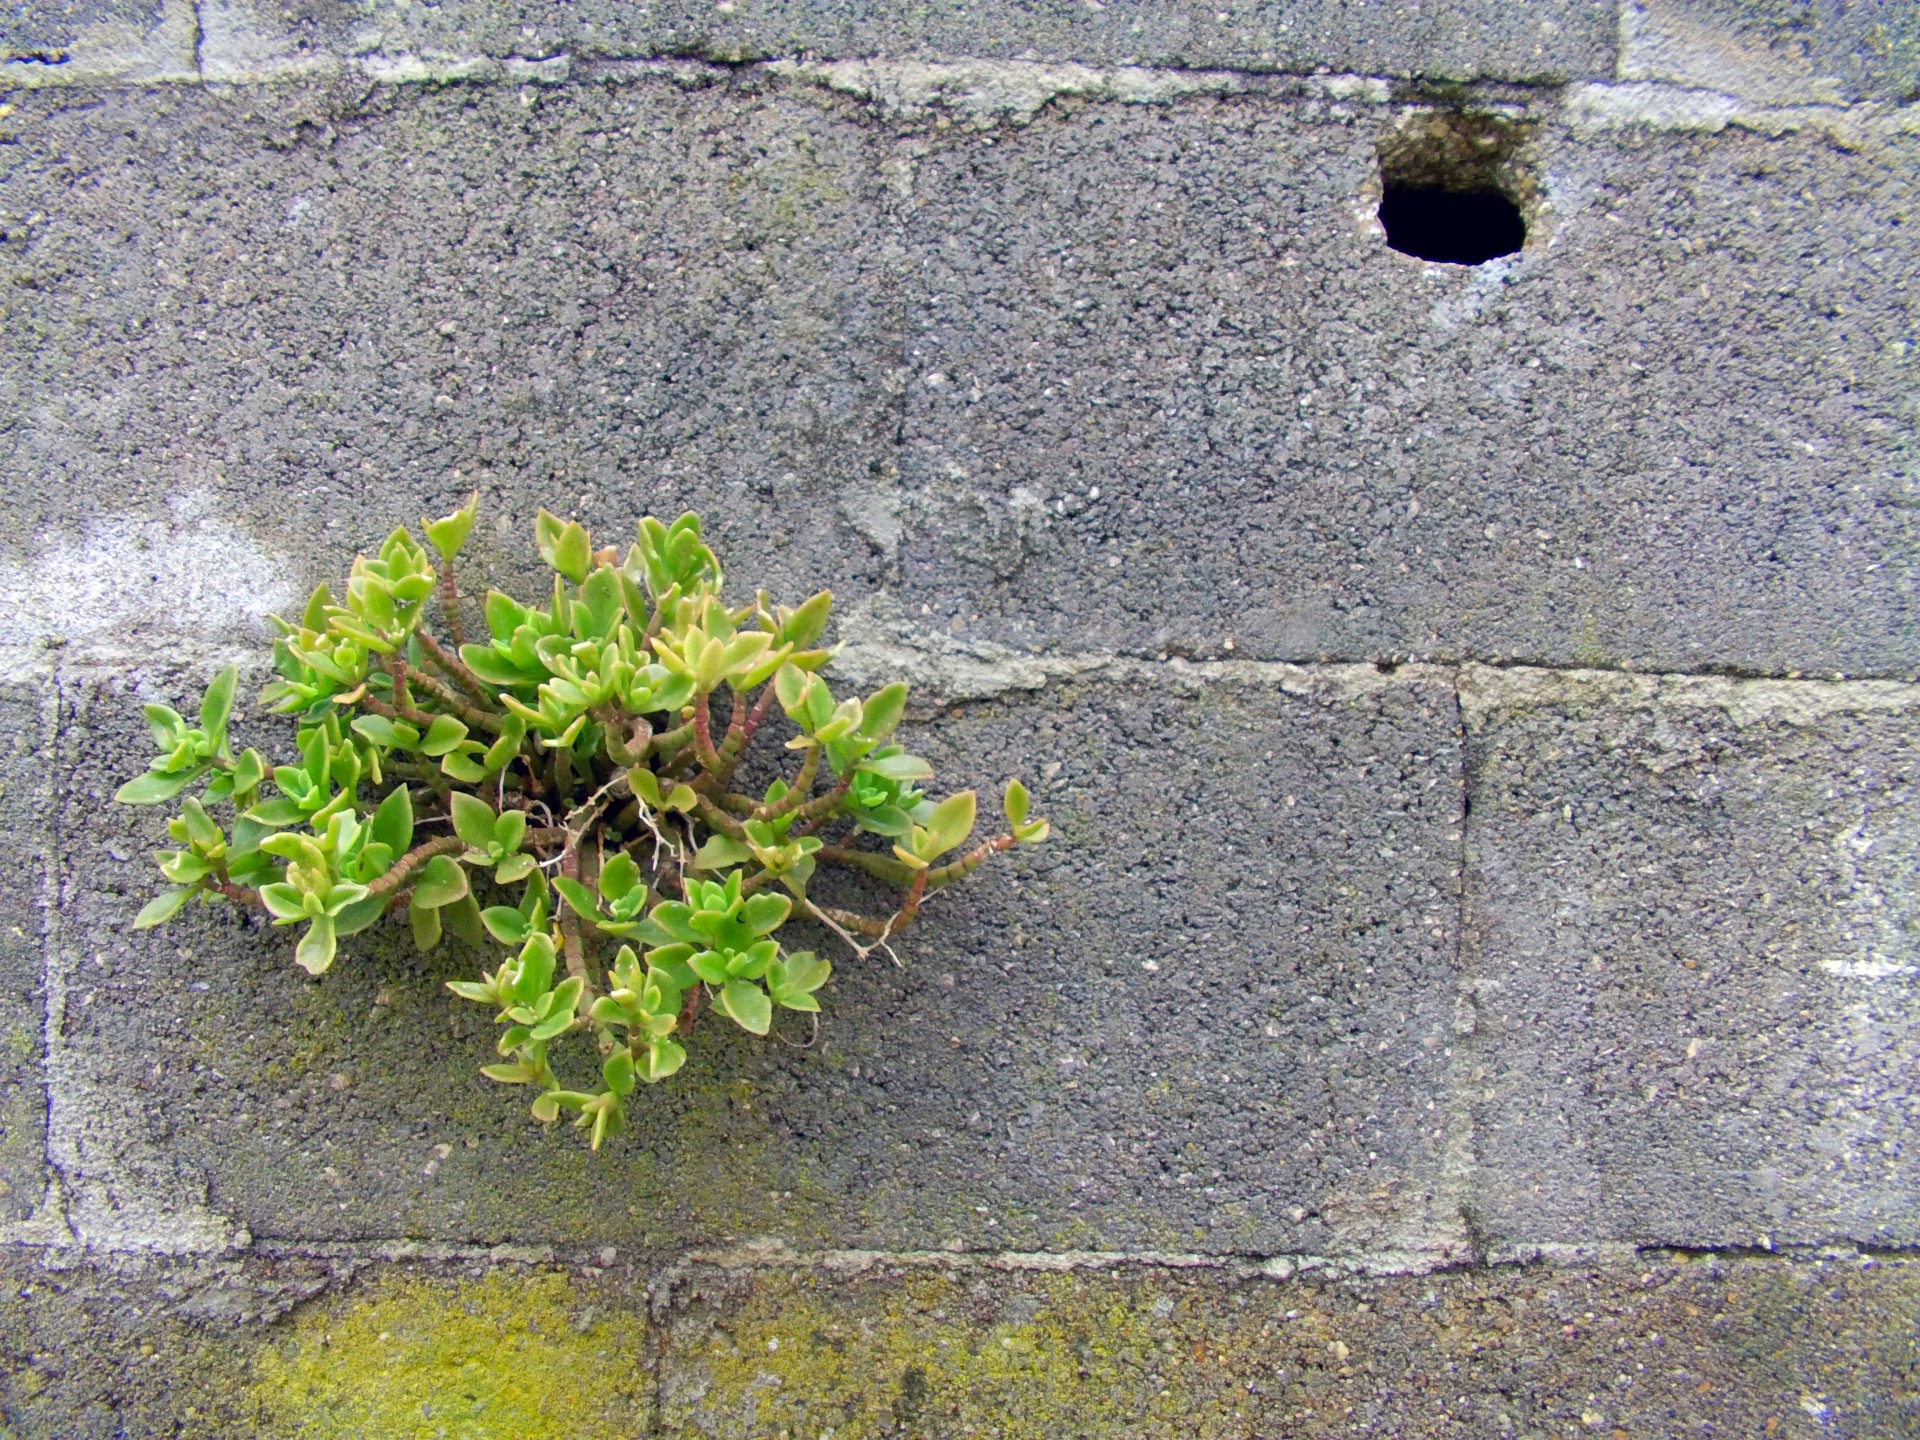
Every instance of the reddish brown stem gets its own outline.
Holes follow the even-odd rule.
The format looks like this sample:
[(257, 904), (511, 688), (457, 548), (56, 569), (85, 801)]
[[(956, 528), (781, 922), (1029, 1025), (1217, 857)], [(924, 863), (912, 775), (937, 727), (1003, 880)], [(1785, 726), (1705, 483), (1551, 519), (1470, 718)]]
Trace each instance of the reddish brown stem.
[[(424, 650), (433, 663), (454, 679), (472, 698), (474, 702), (484, 708), (497, 709), (493, 698), (484, 685), (455, 653), (449, 651), (422, 628), (416, 632)], [(466, 643), (456, 637), (456, 644)]]
[(390, 869), (368, 885), (368, 898), (389, 894), (405, 883), (415, 871), (437, 856), (461, 853), (467, 849), (466, 843), (456, 836), (445, 836), (417, 847), (406, 854)]
[(459, 605), (459, 598), (455, 576), (453, 556), (444, 556), (440, 576), (440, 596), (442, 611), (457, 647), (467, 643)]
[(715, 747), (711, 733), (711, 722), (708, 697), (705, 693), (697, 693), (692, 700), (693, 711), (694, 743), (697, 757), (702, 768), (712, 775), (718, 777), (724, 769), (724, 763)]

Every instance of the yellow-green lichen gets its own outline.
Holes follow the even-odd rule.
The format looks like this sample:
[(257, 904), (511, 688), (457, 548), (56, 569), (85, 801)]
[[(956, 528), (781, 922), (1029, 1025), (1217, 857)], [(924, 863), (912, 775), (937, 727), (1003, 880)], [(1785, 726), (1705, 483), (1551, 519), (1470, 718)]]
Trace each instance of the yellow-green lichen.
[(479, 1280), (450, 1281), (420, 1276), (399, 1276), (297, 1314), (289, 1341), (263, 1351), (256, 1365), (253, 1395), (267, 1423), (266, 1434), (324, 1440), (328, 1437), (378, 1437), (382, 1440), (521, 1440), (534, 1436), (564, 1436), (576, 1440), (634, 1436), (648, 1426), (644, 1320), (637, 1310), (605, 1301), (556, 1273), (497, 1272)]

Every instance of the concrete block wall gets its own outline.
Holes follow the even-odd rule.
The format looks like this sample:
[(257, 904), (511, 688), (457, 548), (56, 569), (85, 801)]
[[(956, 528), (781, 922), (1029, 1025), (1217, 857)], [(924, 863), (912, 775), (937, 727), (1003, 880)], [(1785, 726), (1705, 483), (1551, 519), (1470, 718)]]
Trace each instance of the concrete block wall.
[[(0, 541), (0, 908), (0, 1434), (87, 1435), (1066, 1436), (1920, 1434), (1920, 1129), (1916, 314), (1920, 22), (1912, 8), (1702, 0), (1590, 3), (848, 6), (249, 5), (222, 0), (81, 0), (0, 21), (0, 471), (10, 523)], [(260, 677), (266, 621), (402, 521), (478, 490), (489, 578), (525, 583), (531, 514), (544, 504), (618, 533), (639, 513), (701, 509), (732, 576), (792, 596), (825, 578), (841, 598), (839, 674), (916, 684), (923, 746), (955, 785), (1027, 775), (1056, 835), (926, 916), (892, 965), (841, 965), (811, 1050), (711, 1033), (598, 1157), (477, 1076), (487, 1028), (441, 988), (472, 960), (370, 933), (319, 983), (296, 971), (280, 935), (212, 911), (136, 936), (158, 818), (108, 803), (145, 757), (142, 700), (184, 701), (228, 660)], [(1477, 267), (1433, 266), (1388, 249), (1377, 221), (1382, 143), (1456, 108), (1509, 121), (1530, 233), (1522, 253)]]

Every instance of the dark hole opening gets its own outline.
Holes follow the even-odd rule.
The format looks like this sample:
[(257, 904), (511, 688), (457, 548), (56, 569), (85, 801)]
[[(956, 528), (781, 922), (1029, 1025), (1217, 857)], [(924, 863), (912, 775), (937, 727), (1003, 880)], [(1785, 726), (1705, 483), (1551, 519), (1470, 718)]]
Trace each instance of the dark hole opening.
[(1391, 249), (1428, 261), (1473, 265), (1521, 250), (1527, 232), (1521, 211), (1511, 199), (1494, 189), (1451, 190), (1435, 186), (1402, 185), (1388, 182), (1378, 214)]

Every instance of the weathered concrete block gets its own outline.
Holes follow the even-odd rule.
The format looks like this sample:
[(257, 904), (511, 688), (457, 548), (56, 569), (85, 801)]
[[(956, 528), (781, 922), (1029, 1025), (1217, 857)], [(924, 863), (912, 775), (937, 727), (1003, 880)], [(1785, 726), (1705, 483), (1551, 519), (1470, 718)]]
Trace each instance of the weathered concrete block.
[[(1460, 1245), (1443, 1095), (1453, 1012), (1461, 763), (1452, 686), (1441, 672), (1136, 667), (950, 713), (918, 737), (947, 782), (988, 789), (1025, 774), (1056, 834), (941, 899), (899, 944), (906, 965), (839, 960), (817, 1041), (801, 1026), (773, 1044), (703, 1020), (684, 1075), (640, 1097), (633, 1130), (594, 1156), (569, 1130), (543, 1131), (526, 1119), (526, 1094), (481, 1079), (494, 1034), (486, 1013), (443, 992), (480, 957), (446, 951), (419, 960), (398, 937), (371, 931), (318, 983), (291, 965), (289, 938), (222, 909), (195, 909), (149, 936), (125, 928), (154, 883), (143, 855), (159, 817), (103, 804), (144, 741), (129, 686), (73, 678), (61, 753), (80, 781), (67, 797), (65, 932), (84, 957), (85, 992), (68, 1010), (75, 1113), (87, 1118), (99, 1240), (153, 1220), (114, 1209), (127, 1190), (185, 1209), (175, 1229), (218, 1245), (223, 1223), (269, 1237), (572, 1241), (673, 1248), (763, 1234), (834, 1247), (1453, 1253)], [(158, 674), (137, 685), (187, 695), (184, 677)]]
[(258, 1256), (221, 1262), (92, 1257), (13, 1250), (0, 1255), (0, 1425), (20, 1440), (101, 1440), (129, 1436), (257, 1437), (570, 1436), (627, 1440), (652, 1432), (653, 1364), (649, 1349), (644, 1276), (624, 1266), (494, 1263), (478, 1258), (376, 1262), (365, 1256)]
[(246, 0), (215, 0), (201, 56), (210, 72), (231, 78), (278, 73), (287, 65), (320, 56), (413, 57), (456, 64), (473, 57), (643, 57), (685, 54), (734, 62), (805, 54), (825, 59), (1024, 59), (1096, 65), (1169, 65), (1305, 72), (1320, 69), (1378, 75), (1549, 81), (1612, 78), (1617, 24), (1613, 5), (1603, 0), (1549, 0), (1518, 7), (1484, 0), (1446, 0), (1413, 14), (1336, 0), (1237, 0), (1159, 4), (1130, 0), (1094, 7), (1063, 3), (908, 3), (904, 0), (823, 5), (796, 0), (736, 0), (722, 9), (699, 0), (654, 4), (452, 3), (426, 7), (384, 1), (353, 7), (269, 7)]
[(1477, 1161), (1472, 1204), (1480, 1227), (1497, 1243), (1625, 1241), (1710, 1246), (1846, 1241), (1911, 1245), (1920, 1233), (1920, 1188), (1912, 1161), (1920, 1120), (1912, 1079), (1920, 1043), (1912, 1002), (1920, 964), (1920, 821), (1915, 720), (1920, 688), (1496, 671), (1472, 668), (1463, 682), (1470, 764), (1468, 955), (1478, 1024), (1468, 1052)]
[(195, 54), (196, 24), (194, 0), (52, 0), (48, 3), (13, 6), (0, 19), (0, 85), (7, 88), (114, 83), (141, 84), (188, 80), (197, 74)]
[(43, 1077), (45, 991), (42, 958), (49, 928), (50, 858), (54, 850), (53, 785), (46, 758), (56, 726), (52, 687), (24, 678), (0, 682), (0, 872), (7, 878), (0, 896), (0, 1224), (26, 1222), (40, 1210), (48, 1187), (45, 1154), (47, 1104)]
[(815, 1271), (692, 1272), (676, 1283), (663, 1327), (661, 1433), (675, 1437), (878, 1436), (983, 1434), (1241, 1440), (1249, 1435), (1423, 1437), (1728, 1434), (1875, 1437), (1909, 1433), (1915, 1422), (1911, 1312), (1920, 1299), (1920, 1275), (1906, 1262), (1646, 1259), (1627, 1268), (1518, 1268), (1370, 1280), (1299, 1277), (1287, 1283), (1150, 1269), (1067, 1273), (874, 1267), (856, 1276)]
[(1653, 668), (1909, 675), (1918, 664), (1911, 360), (1886, 338), (1911, 331), (1917, 227), (1895, 222), (1915, 200), (1914, 170), (1882, 153), (1841, 154), (1822, 139), (1524, 130), (1514, 161), (1537, 188), (1524, 252), (1474, 268), (1426, 263), (1387, 249), (1377, 222), (1377, 148), (1399, 121), (1387, 108), (1192, 98), (1172, 107), (1096, 105), (1049, 113), (1018, 134), (948, 135), (917, 166), (907, 223), (915, 280), (904, 435), (904, 598), (971, 635), (1069, 649), (1283, 658), (1472, 657)]
[(1623, 6), (1620, 79), (1655, 80), (1728, 93), (1749, 101), (1775, 105), (1839, 105), (1864, 100), (1911, 100), (1920, 89), (1920, 12), (1900, 0), (1871, 0), (1867, 3), (1825, 6), (1774, 0), (1632, 0)]
[(205, 640), (257, 634), (259, 613), (294, 603), (396, 524), (449, 510), (477, 487), (485, 510), (473, 557), (502, 583), (531, 576), (530, 520), (541, 505), (573, 513), (624, 543), (638, 514), (702, 508), (729, 569), (792, 595), (826, 577), (847, 594), (869, 587), (883, 566), (890, 522), (868, 499), (891, 446), (898, 330), (887, 235), (887, 152), (878, 137), (835, 114), (847, 101), (729, 86), (686, 92), (664, 81), (624, 87), (397, 89), (358, 104), (342, 92), (306, 89), (94, 95), (80, 108), (51, 93), (22, 98), (10, 129), (0, 388), (10, 532), (0, 593), (32, 597), (0, 640), (59, 636), (121, 650), (159, 632)]

